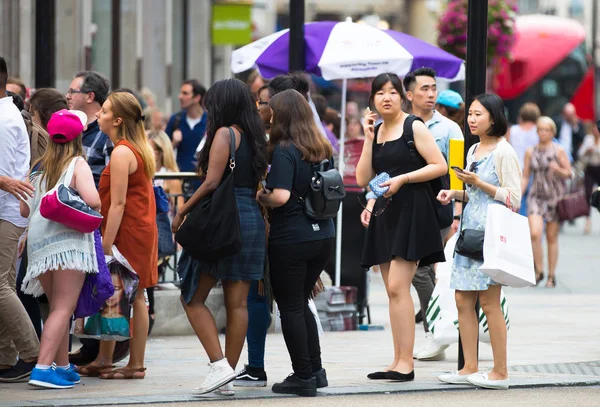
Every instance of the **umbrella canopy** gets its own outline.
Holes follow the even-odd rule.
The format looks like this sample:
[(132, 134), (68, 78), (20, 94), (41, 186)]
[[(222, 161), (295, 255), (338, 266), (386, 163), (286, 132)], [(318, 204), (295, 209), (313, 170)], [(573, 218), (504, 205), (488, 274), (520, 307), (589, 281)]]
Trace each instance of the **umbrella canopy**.
[[(374, 77), (382, 73), (393, 72), (402, 77), (414, 69), (424, 66), (430, 67), (436, 70), (439, 77), (454, 80), (464, 79), (464, 65), (462, 60), (430, 44), (406, 34), (389, 30), (381, 30), (367, 25), (350, 22), (324, 22), (305, 23), (305, 71), (322, 77), (328, 80)], [(263, 77), (270, 78), (289, 72), (289, 30), (286, 29), (270, 35), (232, 52), (231, 69), (235, 74), (257, 67)]]

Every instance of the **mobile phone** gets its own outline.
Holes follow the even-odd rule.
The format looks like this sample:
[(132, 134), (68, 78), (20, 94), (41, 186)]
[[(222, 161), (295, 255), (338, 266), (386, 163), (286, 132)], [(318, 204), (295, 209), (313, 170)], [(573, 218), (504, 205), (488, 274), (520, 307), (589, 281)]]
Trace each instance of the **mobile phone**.
[[(374, 119), (370, 118), (367, 120), (367, 124), (369, 125), (373, 125), (375, 121)], [(366, 111), (366, 115), (368, 115), (372, 113), (372, 112), (369, 106), (368, 108), (367, 106)]]
[(464, 170), (461, 168), (457, 166), (451, 166), (451, 170), (452, 169), (457, 172), (464, 173)]

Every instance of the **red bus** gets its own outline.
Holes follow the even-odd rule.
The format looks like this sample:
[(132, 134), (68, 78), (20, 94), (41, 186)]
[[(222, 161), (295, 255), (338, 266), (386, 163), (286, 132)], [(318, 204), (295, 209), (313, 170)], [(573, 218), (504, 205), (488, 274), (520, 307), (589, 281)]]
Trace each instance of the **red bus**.
[(493, 87), (495, 92), (504, 99), (510, 121), (515, 122), (520, 107), (527, 102), (534, 102), (539, 106), (543, 114), (554, 118), (560, 115), (565, 104), (570, 102), (575, 105), (578, 115), (583, 120), (595, 120), (594, 71), (590, 56), (586, 53), (585, 46), (586, 33), (584, 27), (576, 21), (549, 15), (528, 15), (518, 17), (516, 21), (517, 40), (512, 51), (512, 61), (504, 60), (500, 64), (493, 79)]

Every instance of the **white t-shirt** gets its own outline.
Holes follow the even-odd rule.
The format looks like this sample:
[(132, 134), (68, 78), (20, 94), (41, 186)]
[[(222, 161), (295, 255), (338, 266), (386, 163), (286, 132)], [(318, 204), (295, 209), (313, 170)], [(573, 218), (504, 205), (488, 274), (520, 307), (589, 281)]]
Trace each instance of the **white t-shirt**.
[(572, 148), (572, 139), (573, 129), (571, 125), (565, 121), (564, 120), (559, 131), (559, 142), (564, 149), (571, 154), (573, 153)]
[(196, 119), (193, 119), (186, 115), (186, 119), (187, 123), (191, 130), (193, 130), (196, 125), (201, 122), (202, 116)]
[[(29, 171), (30, 153), (30, 146), (28, 134), (25, 125), (24, 121), (17, 107), (13, 103), (12, 97), (5, 97), (0, 99), (0, 145), (2, 148), (2, 154), (0, 154), (0, 176), (4, 176), (18, 180), (26, 180)], [(29, 219), (21, 217), (19, 200), (6, 191), (0, 190), (0, 219), (7, 221), (19, 227), (26, 227)]]
[(539, 143), (539, 136), (537, 133), (537, 127), (535, 126), (528, 130), (524, 130), (518, 125), (513, 125), (510, 129), (510, 143), (513, 147), (518, 157), (521, 169), (523, 169), (524, 165), (524, 159), (526, 151)]

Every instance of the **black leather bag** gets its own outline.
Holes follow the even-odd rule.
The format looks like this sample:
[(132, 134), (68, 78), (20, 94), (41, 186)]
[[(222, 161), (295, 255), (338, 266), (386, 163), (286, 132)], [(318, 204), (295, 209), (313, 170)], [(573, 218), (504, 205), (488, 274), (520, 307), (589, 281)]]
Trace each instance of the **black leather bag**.
[(313, 174), (308, 192), (305, 197), (301, 197), (294, 193), (303, 206), (305, 215), (316, 220), (332, 219), (336, 217), (341, 203), (346, 194), (342, 177), (338, 170), (335, 169), (331, 160), (324, 160), (319, 164), (313, 165)]
[(201, 200), (188, 215), (176, 234), (176, 241), (193, 257), (203, 261), (213, 261), (237, 254), (241, 251), (241, 233), (240, 222), (234, 187), (235, 149), (236, 143), (234, 131), (229, 128), (231, 138), (230, 151), (229, 171), (213, 194)]
[(461, 229), (455, 247), (455, 253), (468, 258), (479, 261), (484, 261), (483, 250), (485, 231), (484, 230), (466, 229)]

